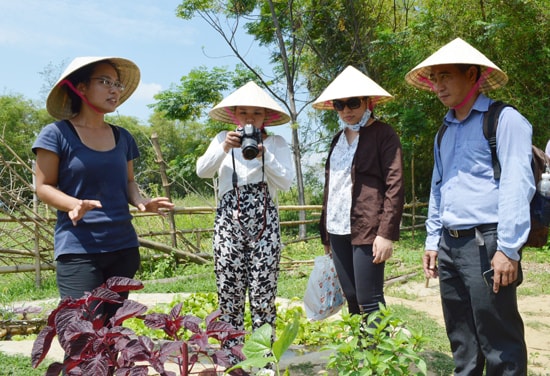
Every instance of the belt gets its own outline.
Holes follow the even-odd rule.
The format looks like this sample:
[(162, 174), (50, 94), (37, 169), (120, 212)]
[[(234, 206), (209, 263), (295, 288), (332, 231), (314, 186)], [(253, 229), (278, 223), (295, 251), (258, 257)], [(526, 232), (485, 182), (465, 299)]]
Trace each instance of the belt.
[(493, 231), (497, 229), (497, 224), (483, 224), (485, 225), (480, 225), (469, 229), (457, 230), (449, 229), (446, 228), (446, 230), (452, 238), (472, 237), (476, 236), (475, 235), (475, 231), (476, 229), (483, 233), (490, 231)]

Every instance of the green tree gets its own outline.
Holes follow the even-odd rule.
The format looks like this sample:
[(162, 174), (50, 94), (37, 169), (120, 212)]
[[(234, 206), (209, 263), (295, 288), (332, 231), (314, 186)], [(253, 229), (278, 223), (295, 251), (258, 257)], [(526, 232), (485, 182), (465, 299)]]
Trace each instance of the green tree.
[[(444, 0), (402, 1), (381, 2), (369, 0), (355, 1), (346, 0), (312, 1), (310, 5), (319, 9), (311, 23), (305, 25), (308, 43), (306, 58), (302, 68), (312, 95), (316, 95), (348, 64), (356, 66), (393, 94), (395, 99), (377, 109), (377, 114), (397, 129), (401, 137), (404, 153), (407, 199), (418, 197), (423, 201), (428, 198), (433, 157), (433, 139), (446, 110), (432, 93), (416, 90), (405, 83), (404, 77), (406, 73), (440, 47), (457, 37), (463, 38), (486, 55), (509, 75), (511, 81), (502, 89), (489, 95), (512, 103), (534, 124), (534, 143), (544, 146), (550, 134), (545, 119), (549, 118), (548, 103), (548, 86), (550, 72), (548, 39), (550, 35), (548, 23), (549, 9), (545, 0), (520, 1), (480, 0), (448, 1)], [(327, 130), (334, 129), (335, 114), (323, 113), (322, 118)], [(325, 7), (329, 2), (333, 8)]]
[(163, 116), (159, 113), (155, 113), (151, 119), (151, 130), (158, 135), (159, 142), (162, 148), (163, 157), (167, 164), (169, 174), (171, 181), (171, 190), (181, 198), (186, 196), (190, 192), (201, 194), (209, 192), (208, 182), (198, 177), (195, 171), (196, 161), (198, 157), (204, 153), (210, 141), (213, 130), (208, 128), (202, 123), (189, 120), (184, 122), (179, 120), (170, 120)]
[[(6, 95), (0, 97), (0, 136), (7, 144), (24, 162), (28, 163), (35, 158), (31, 150), (32, 143), (43, 126), (53, 121), (51, 117), (44, 109), (40, 109), (36, 104), (20, 95)], [(6, 157), (5, 151), (2, 149), (2, 154)]]
[(138, 118), (130, 116), (118, 115), (107, 115), (105, 118), (106, 122), (122, 127), (129, 131), (135, 139), (139, 149), (140, 157), (134, 160), (134, 172), (136, 180), (141, 188), (147, 191), (147, 195), (156, 195), (161, 192), (162, 182), (159, 175), (159, 171), (154, 151), (151, 140), (152, 131), (150, 127), (145, 125), (141, 124)]
[(155, 113), (151, 118), (152, 128), (158, 135), (163, 148), (164, 157), (168, 164), (176, 182), (173, 186), (176, 192), (182, 197), (189, 191), (200, 193), (205, 193), (209, 184), (195, 174), (196, 159), (204, 153), (211, 139), (220, 131), (224, 129), (229, 129), (230, 125), (214, 121), (207, 117), (207, 111), (223, 99), (224, 93), (239, 87), (251, 80), (257, 81), (255, 76), (241, 66), (237, 66), (232, 72), (225, 67), (216, 67), (209, 70), (203, 66), (191, 70), (187, 76), (183, 76), (180, 80), (180, 84), (171, 86), (168, 90), (159, 93), (154, 97), (157, 101), (153, 106)]
[[(301, 146), (298, 133), (298, 117), (304, 106), (298, 108), (297, 90), (301, 85), (299, 65), (304, 44), (292, 30), (303, 21), (293, 12), (300, 2), (296, 2), (239, 0), (226, 1), (214, 0), (184, 0), (177, 10), (177, 15), (185, 20), (197, 15), (210, 25), (224, 40), (244, 66), (253, 73), (261, 84), (266, 89), (286, 107), (290, 115), (292, 124), (292, 139), (291, 146), (294, 158), (298, 191), (298, 204), (305, 205), (305, 198), (301, 161), (302, 155)], [(273, 80), (268, 81), (260, 71), (254, 68), (248, 60), (246, 54), (240, 51), (235, 36), (242, 22), (246, 22), (244, 26), (262, 45), (270, 48), (276, 76)], [(305, 237), (305, 226), (301, 226), (300, 231), (300, 236)], [(305, 212), (300, 212), (300, 219), (305, 219)]]
[[(32, 178), (31, 168), (34, 157), (31, 148), (37, 134), (44, 125), (50, 123), (52, 120), (45, 110), (39, 108), (32, 102), (19, 95), (5, 95), (0, 97), (0, 193), (1, 199), (0, 206), (10, 208), (23, 207), (32, 201), (32, 192), (30, 185)], [(23, 185), (22, 181), (28, 183)]]
[[(401, 136), (404, 152), (407, 200), (428, 198), (433, 156), (433, 139), (442, 119), (445, 109), (433, 94), (415, 89), (405, 83), (404, 77), (407, 72), (436, 50), (456, 37), (461, 37), (477, 48), (509, 75), (510, 81), (503, 89), (490, 93), (491, 97), (513, 103), (534, 125), (534, 143), (543, 147), (550, 135), (550, 129), (545, 126), (549, 117), (548, 104), (548, 83), (550, 79), (549, 8), (546, 0), (465, 0), (461, 1), (431, 0), (380, 1), (374, 0), (313, 0), (269, 1), (235, 0), (228, 2), (213, 0), (186, 0), (177, 8), (177, 15), (185, 19), (198, 15), (217, 31), (238, 58), (287, 108), (296, 122), (293, 128), (293, 148), (299, 170), (301, 155), (309, 150), (323, 151), (337, 127), (335, 112), (310, 113), (310, 121), (300, 120), (300, 142), (298, 138), (297, 118), (346, 65), (355, 65), (394, 95), (394, 100), (376, 109), (376, 114), (392, 125)], [(268, 80), (248, 64), (236, 41), (237, 31), (243, 28), (271, 52), (274, 76)], [(219, 82), (227, 82), (227, 77), (218, 77)]]
[(163, 113), (168, 119), (184, 121), (200, 119), (205, 115), (205, 111), (223, 99), (223, 92), (231, 88), (229, 75), (226, 68), (216, 67), (209, 71), (206, 67), (202, 66), (191, 70), (188, 75), (181, 78), (179, 85), (171, 85), (170, 89), (159, 93), (154, 96), (157, 101), (154, 105), (155, 111)]
[[(510, 79), (506, 86), (488, 94), (492, 98), (506, 101), (516, 106), (533, 124), (534, 143), (544, 147), (550, 135), (550, 131), (543, 119), (548, 119), (550, 114), (548, 108), (548, 84), (550, 76), (549, 51), (548, 39), (550, 34), (549, 19), (549, 9), (545, 0), (523, 1), (511, 1), (489, 0), (485, 1), (467, 0), (459, 2), (451, 2), (440, 0), (425, 0), (409, 13), (410, 21), (408, 25), (403, 31), (403, 37), (398, 46), (406, 52), (406, 59), (385, 65), (389, 73), (399, 71), (399, 76), (404, 77), (404, 72), (399, 66), (405, 66), (407, 72), (439, 48), (457, 37), (461, 37), (480, 51), (507, 73)], [(396, 87), (397, 100), (395, 104), (402, 106), (399, 116), (404, 142), (408, 143), (415, 139), (413, 134), (418, 135), (415, 160), (422, 162), (417, 174), (422, 177), (415, 187), (422, 199), (427, 199), (429, 188), (430, 165), (434, 159), (425, 152), (433, 153), (433, 137), (439, 126), (446, 110), (432, 93), (422, 92), (403, 84)], [(424, 122), (419, 128), (410, 122), (404, 123), (408, 118), (401, 114), (419, 111), (424, 115), (418, 118)], [(406, 163), (412, 159), (406, 157)]]

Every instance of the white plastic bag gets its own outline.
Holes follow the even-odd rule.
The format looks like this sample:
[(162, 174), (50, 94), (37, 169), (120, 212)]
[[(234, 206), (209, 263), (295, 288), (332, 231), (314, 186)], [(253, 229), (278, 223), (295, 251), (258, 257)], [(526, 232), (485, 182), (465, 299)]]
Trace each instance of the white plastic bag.
[(313, 269), (309, 278), (304, 297), (304, 304), (307, 318), (314, 321), (322, 320), (333, 315), (339, 311), (344, 303), (344, 296), (337, 276), (332, 258), (328, 255), (315, 257)]

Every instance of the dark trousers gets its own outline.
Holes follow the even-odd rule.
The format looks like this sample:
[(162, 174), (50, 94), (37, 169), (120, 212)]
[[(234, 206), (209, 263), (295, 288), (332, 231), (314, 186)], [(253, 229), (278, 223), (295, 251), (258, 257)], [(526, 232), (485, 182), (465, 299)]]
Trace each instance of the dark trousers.
[(482, 375), (485, 367), (487, 376), (527, 376), (527, 353), (522, 319), (518, 311), (516, 289), (521, 280), (506, 287), (501, 286), (498, 294), (494, 294), (491, 287), (486, 284), (482, 276), (483, 272), (491, 268), (491, 260), (496, 251), (497, 232), (496, 228), (482, 234), (477, 240), (475, 236), (452, 238), (444, 229), (438, 251), (440, 288), (444, 317), (455, 364), (455, 375), (466, 376)]
[(329, 238), (335, 267), (341, 285), (348, 304), (349, 312), (353, 314), (370, 313), (379, 310), (379, 303), (385, 304), (383, 289), (385, 263), (373, 264), (373, 258), (372, 245), (351, 245), (351, 235), (339, 235), (329, 234)]
[[(58, 288), (61, 298), (70, 297), (77, 299), (83, 296), (85, 292), (90, 292), (104, 283), (111, 277), (116, 276), (133, 278), (139, 267), (140, 263), (140, 256), (138, 247), (134, 247), (118, 251), (96, 254), (70, 254), (59, 256), (57, 260), (57, 282)], [(103, 313), (110, 317), (115, 313), (119, 305), (105, 305), (103, 309)], [(121, 293), (124, 299), (128, 297), (128, 293)]]

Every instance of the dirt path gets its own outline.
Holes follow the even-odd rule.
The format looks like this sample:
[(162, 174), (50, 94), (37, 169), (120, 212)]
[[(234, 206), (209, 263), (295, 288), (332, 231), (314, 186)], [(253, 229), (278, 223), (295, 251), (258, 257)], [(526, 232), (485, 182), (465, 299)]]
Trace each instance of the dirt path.
[[(525, 326), (525, 331), (529, 360), (529, 371), (539, 375), (550, 375), (547, 370), (550, 370), (550, 295), (534, 296), (521, 296), (521, 288), (520, 286), (518, 301), (519, 308), (523, 318)], [(438, 280), (431, 280), (427, 289), (423, 283), (409, 282), (398, 287), (391, 288), (406, 293), (406, 296), (415, 296), (414, 300), (412, 299), (396, 298), (387, 293), (386, 299), (388, 304), (400, 304), (420, 312), (423, 312), (432, 318), (442, 326), (444, 326), (440, 301)]]

